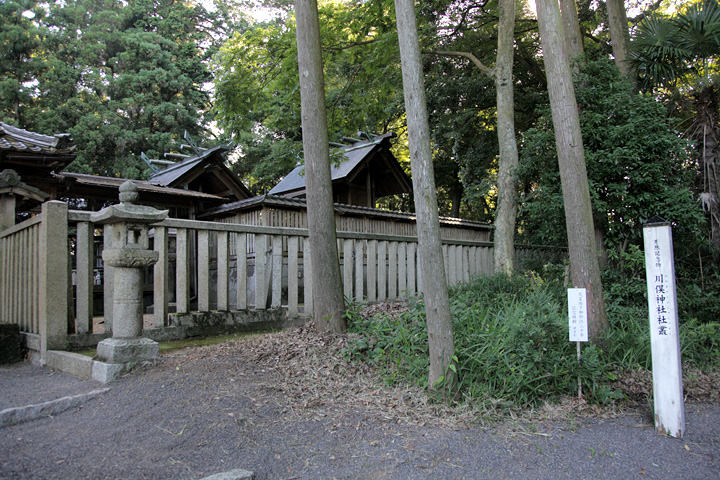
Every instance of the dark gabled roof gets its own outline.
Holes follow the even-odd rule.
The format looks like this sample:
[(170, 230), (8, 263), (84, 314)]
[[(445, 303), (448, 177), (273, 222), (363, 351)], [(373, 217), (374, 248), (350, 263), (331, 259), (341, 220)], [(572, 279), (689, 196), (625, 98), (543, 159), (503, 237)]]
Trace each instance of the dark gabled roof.
[(222, 155), (229, 150), (224, 146), (217, 146), (206, 150), (199, 154), (176, 163), (152, 175), (148, 182), (153, 184), (170, 187), (179, 187), (183, 186), (196, 177), (212, 170), (217, 177), (223, 177), (216, 182), (224, 184), (225, 188), (234, 189), (237, 197), (252, 197), (251, 193), (233, 172), (225, 166)]
[(45, 135), (32, 132), (0, 122), (0, 169), (12, 168), (21, 175), (42, 173), (57, 172), (61, 171), (76, 158), (75, 147), (69, 134)]
[[(248, 199), (230, 203), (204, 211), (196, 218), (201, 219), (210, 219), (224, 217), (247, 211), (257, 210), (266, 207), (284, 209), (303, 210), (307, 209), (307, 200), (267, 194)], [(338, 215), (358, 216), (374, 218), (385, 218), (398, 221), (415, 222), (417, 216), (413, 213), (395, 211), (366, 207), (341, 204), (335, 203), (334, 210)], [(493, 226), (480, 222), (448, 217), (440, 217), (440, 225), (492, 230)]]
[[(388, 141), (394, 134), (390, 132), (365, 141), (357, 142), (350, 146), (340, 148), (339, 151), (344, 156), (344, 160), (338, 165), (334, 164), (331, 165), (331, 178), (333, 182), (338, 181), (352, 177), (353, 172), (361, 166), (364, 160), (368, 158), (375, 151), (380, 148), (383, 143)], [(304, 166), (300, 165), (293, 170), (281, 181), (271, 189), (268, 193), (272, 195), (281, 195), (304, 190), (306, 186), (306, 182), (304, 174)], [(387, 142), (384, 146), (389, 147)]]
[(177, 182), (204, 161), (216, 153), (221, 154), (225, 153), (229, 150), (223, 146), (218, 146), (208, 149), (196, 156), (190, 157), (174, 164), (154, 174), (150, 178), (151, 182), (164, 185), (169, 185)]

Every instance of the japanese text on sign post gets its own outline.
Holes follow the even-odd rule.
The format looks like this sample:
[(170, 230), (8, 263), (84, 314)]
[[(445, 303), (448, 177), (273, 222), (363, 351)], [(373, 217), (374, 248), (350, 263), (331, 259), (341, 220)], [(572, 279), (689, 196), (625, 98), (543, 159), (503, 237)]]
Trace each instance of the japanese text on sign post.
[(655, 216), (643, 229), (644, 239), (651, 345), (653, 377), (653, 393), (655, 408), (655, 421), (657, 429), (676, 437), (681, 437), (685, 429), (683, 395), (676, 292), (672, 236), (670, 224)]
[(568, 304), (569, 326), (569, 341), (574, 342), (588, 342), (587, 300), (586, 288), (568, 288)]

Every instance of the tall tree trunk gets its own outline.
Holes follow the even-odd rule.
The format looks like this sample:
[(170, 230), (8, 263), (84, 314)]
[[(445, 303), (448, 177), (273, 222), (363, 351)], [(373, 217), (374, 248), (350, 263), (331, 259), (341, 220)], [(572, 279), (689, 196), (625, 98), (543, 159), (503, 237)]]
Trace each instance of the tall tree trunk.
[(498, 50), (495, 71), (495, 78), (497, 105), (497, 125), (499, 148), (498, 192), (497, 209), (495, 219), (494, 246), (495, 271), (511, 274), (514, 268), (514, 245), (517, 211), (517, 178), (515, 172), (518, 166), (518, 153), (515, 133), (514, 112), (513, 60), (514, 42), (515, 6), (514, 0), (499, 0)]
[(614, 59), (616, 64), (624, 78), (625, 78), (634, 85), (635, 83), (635, 74), (629, 62), (629, 35), (627, 15), (624, 0), (607, 0), (606, 3), (610, 33)]
[(414, 6), (414, 0), (395, 0), (397, 26), (400, 50), (406, 111), (414, 197), (417, 219), (418, 242), (422, 279), (422, 290), (424, 295), (429, 342), (430, 361), (429, 386), (435, 389), (442, 378), (446, 382), (441, 386), (446, 394), (455, 391), (456, 379), (451, 368), (454, 351), (454, 341), (446, 276), (441, 245), (438, 211), (423, 75)]
[(460, 209), (463, 193), (463, 187), (459, 179), (455, 179), (451, 187), (451, 206), (450, 217), (456, 218), (460, 218)]
[(565, 35), (565, 44), (567, 51), (568, 58), (572, 61), (576, 59), (583, 54), (584, 50), (579, 24), (577, 8), (575, 0), (560, 0), (560, 8), (562, 17), (562, 21)]
[(308, 231), (312, 264), (313, 303), (314, 323), (318, 331), (344, 332), (347, 328), (344, 315), (345, 306), (338, 257), (332, 188), (323, 73), (317, 4), (315, 0), (295, 0), (296, 30), (300, 84), (303, 143), (307, 192)]
[(547, 78), (563, 194), (572, 281), (574, 287), (587, 289), (589, 336), (594, 340), (607, 331), (608, 323), (604, 304), (586, 168), (580, 125), (570, 66), (564, 47), (558, 0), (537, 0), (537, 14)]
[(699, 163), (702, 169), (703, 189), (701, 199), (703, 203), (702, 207), (709, 214), (710, 226), (710, 245), (714, 250), (716, 256), (720, 255), (720, 164), (718, 158), (720, 154), (720, 127), (718, 91), (716, 86), (712, 85), (699, 91), (695, 96), (697, 108), (695, 132), (696, 149), (700, 156)]

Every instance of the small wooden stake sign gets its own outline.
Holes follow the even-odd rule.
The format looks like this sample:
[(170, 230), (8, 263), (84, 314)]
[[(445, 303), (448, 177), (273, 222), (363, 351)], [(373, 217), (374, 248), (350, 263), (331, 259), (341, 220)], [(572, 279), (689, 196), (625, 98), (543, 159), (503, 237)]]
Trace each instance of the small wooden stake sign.
[[(585, 288), (568, 288), (568, 295), (569, 336), (569, 341), (573, 341), (577, 342), (577, 357), (579, 362), (581, 358), (581, 342), (588, 342), (588, 336), (587, 299), (587, 293)], [(578, 376), (578, 398), (582, 399), (582, 385), (580, 376)]]
[(672, 235), (670, 223), (659, 217), (655, 216), (646, 223), (643, 227), (649, 312), (649, 324), (651, 338), (655, 424), (657, 430), (675, 437), (682, 437), (685, 430), (683, 391), (676, 292)]

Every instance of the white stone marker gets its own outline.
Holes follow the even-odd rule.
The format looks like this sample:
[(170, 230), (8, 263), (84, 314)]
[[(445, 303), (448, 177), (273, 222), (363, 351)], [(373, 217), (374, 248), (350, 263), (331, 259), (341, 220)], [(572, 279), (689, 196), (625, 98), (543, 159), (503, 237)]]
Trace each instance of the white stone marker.
[(677, 305), (672, 236), (670, 224), (661, 218), (656, 216), (647, 222), (643, 228), (648, 296), (650, 333), (651, 337), (655, 425), (657, 430), (675, 437), (682, 437), (685, 430), (685, 423)]

